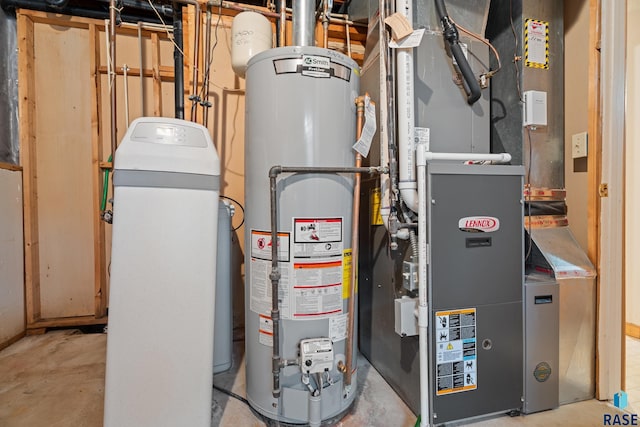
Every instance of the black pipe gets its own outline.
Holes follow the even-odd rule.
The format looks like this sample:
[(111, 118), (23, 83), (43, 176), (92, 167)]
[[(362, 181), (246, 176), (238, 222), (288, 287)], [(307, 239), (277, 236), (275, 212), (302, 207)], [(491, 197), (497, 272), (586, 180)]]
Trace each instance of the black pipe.
[[(276, 18), (275, 20), (276, 32), (276, 46), (279, 47), (283, 46), (284, 40), (281, 40), (280, 33), (281, 35), (280, 27), (281, 29), (281, 24), (280, 19)], [(275, 13), (279, 15), (280, 15), (281, 12), (280, 1), (276, 0), (275, 3)]]
[(449, 17), (445, 5), (444, 0), (435, 0), (436, 11), (443, 27), (443, 37), (448, 43), (462, 75), (464, 82), (463, 86), (466, 94), (468, 104), (471, 105), (478, 101), (481, 95), (481, 90), (478, 82), (465, 56), (459, 43), (459, 35), (456, 27)]
[(309, 173), (328, 174), (351, 173), (367, 173), (371, 174), (378, 173), (388, 173), (388, 168), (379, 166), (377, 167), (292, 167), (274, 166), (269, 169), (270, 189), (270, 209), (271, 231), (271, 272), (269, 276), (272, 288), (272, 298), (271, 317), (273, 329), (273, 341), (272, 364), (273, 383), (272, 394), (274, 398), (280, 397), (280, 373), (281, 367), (285, 364), (281, 361), (279, 338), (280, 320), (279, 303), (278, 301), (280, 274), (278, 266), (278, 237), (277, 226), (278, 222), (277, 195), (277, 177), (282, 173), (299, 173), (304, 174)]
[[(96, 0), (91, 2), (76, 0), (69, 0), (64, 8), (49, 5), (48, 2), (39, 0), (0, 0), (0, 5), (3, 9), (12, 10), (19, 8), (45, 12), (57, 13), (69, 15), (103, 20), (109, 18), (109, 0)], [(122, 10), (120, 14), (122, 21), (131, 22), (161, 23), (152, 7), (146, 1), (136, 0), (124, 0)], [(172, 24), (172, 10), (170, 6), (164, 5), (155, 7), (162, 16), (166, 24)]]
[(183, 25), (182, 21), (183, 13), (181, 5), (174, 5), (173, 12), (173, 33), (176, 46), (174, 48), (174, 75), (175, 117), (179, 119), (184, 119), (184, 108), (185, 104), (184, 97), (184, 59), (182, 55), (183, 47)]

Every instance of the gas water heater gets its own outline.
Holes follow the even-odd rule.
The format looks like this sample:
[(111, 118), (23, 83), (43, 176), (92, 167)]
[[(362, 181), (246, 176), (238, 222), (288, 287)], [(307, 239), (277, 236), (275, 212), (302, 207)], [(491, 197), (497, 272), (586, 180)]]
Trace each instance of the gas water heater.
[[(316, 47), (288, 46), (265, 51), (251, 58), (247, 66), (246, 105), (245, 167), (246, 239), (245, 243), (246, 379), (247, 397), (253, 409), (266, 417), (283, 422), (316, 425), (339, 417), (350, 408), (356, 392), (355, 373), (351, 385), (345, 385), (341, 371), (346, 363), (347, 345), (347, 326), (349, 291), (353, 179), (351, 175), (328, 174), (281, 174), (277, 180), (277, 241), (272, 241), (269, 170), (274, 166), (350, 167), (354, 165), (355, 122), (359, 79), (357, 63), (340, 53)], [(277, 245), (279, 275), (278, 296), (272, 296), (272, 245)], [(281, 319), (271, 319), (275, 309)], [(351, 340), (353, 354), (356, 350), (356, 340)]]

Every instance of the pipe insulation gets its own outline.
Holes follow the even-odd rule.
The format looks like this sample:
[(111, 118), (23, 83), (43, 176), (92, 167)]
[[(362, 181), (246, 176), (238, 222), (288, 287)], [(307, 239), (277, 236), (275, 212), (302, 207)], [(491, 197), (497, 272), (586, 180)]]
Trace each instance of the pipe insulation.
[(0, 9), (0, 57), (5, 59), (0, 62), (0, 99), (4, 100), (0, 105), (0, 162), (15, 164), (19, 164), (18, 104), (18, 67), (16, 17), (11, 13)]

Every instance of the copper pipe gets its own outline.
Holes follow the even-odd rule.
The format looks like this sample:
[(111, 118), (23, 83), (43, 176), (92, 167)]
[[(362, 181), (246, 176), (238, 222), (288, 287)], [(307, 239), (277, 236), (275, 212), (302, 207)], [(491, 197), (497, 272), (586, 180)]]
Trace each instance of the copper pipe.
[[(349, 295), (347, 333), (346, 354), (346, 370), (344, 373), (345, 385), (351, 385), (352, 375), (355, 369), (353, 367), (353, 351), (355, 320), (355, 312), (356, 290), (358, 277), (357, 273), (359, 244), (358, 246), (359, 225), (360, 193), (361, 173), (354, 173), (354, 180), (353, 203), (352, 221), (351, 242), (352, 246), (350, 291)], [(364, 117), (364, 97), (360, 96), (356, 99), (357, 112), (356, 133), (356, 140), (360, 139), (362, 132)], [(355, 164), (355, 168), (360, 168), (362, 163), (362, 157), (360, 153), (356, 153)]]
[(198, 86), (198, 73), (200, 32), (201, 22), (201, 11), (199, 2), (196, 0), (174, 0), (174, 3), (177, 3), (195, 6), (195, 21), (194, 44), (192, 83), (192, 93), (189, 98), (192, 101), (190, 121), (197, 122), (197, 106), (199, 99), (197, 88)]
[(286, 0), (280, 0), (280, 33), (279, 37), (280, 43), (280, 47), (285, 46), (286, 46)]
[(329, 15), (328, 0), (324, 0), (323, 3), (323, 14), (322, 18), (323, 36), (323, 46), (326, 50), (328, 47), (328, 33), (329, 19)]
[(352, 58), (352, 52), (350, 36), (350, 27), (348, 23), (346, 25), (345, 23), (346, 33), (347, 52), (349, 58)]
[(262, 14), (263, 16), (278, 19), (280, 18), (280, 14), (250, 7), (233, 2), (222, 1), (221, 6), (226, 9), (234, 10), (242, 12), (246, 11), (250, 11)]

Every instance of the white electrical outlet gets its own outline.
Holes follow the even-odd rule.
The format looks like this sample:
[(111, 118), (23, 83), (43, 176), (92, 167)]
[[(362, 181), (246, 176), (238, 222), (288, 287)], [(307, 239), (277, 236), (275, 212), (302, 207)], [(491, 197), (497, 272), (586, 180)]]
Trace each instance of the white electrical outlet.
[(588, 136), (587, 132), (584, 132), (572, 135), (572, 158), (578, 158), (587, 157), (588, 151)]

